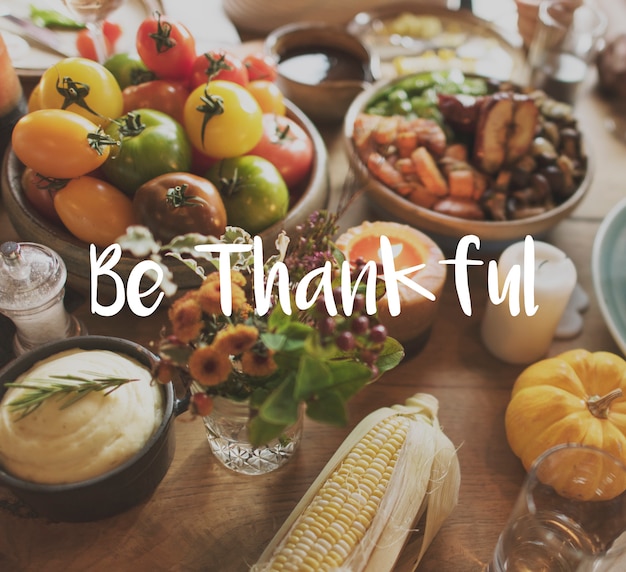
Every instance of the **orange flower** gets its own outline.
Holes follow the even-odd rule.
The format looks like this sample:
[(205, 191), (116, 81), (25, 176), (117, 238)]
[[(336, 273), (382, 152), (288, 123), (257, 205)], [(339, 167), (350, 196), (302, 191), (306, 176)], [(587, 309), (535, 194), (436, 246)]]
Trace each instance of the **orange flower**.
[[(218, 272), (213, 272), (203, 282), (198, 291), (198, 301), (204, 312), (215, 315), (221, 314), (221, 285)], [(242, 287), (245, 283), (245, 278), (239, 273), (231, 272), (231, 290), (232, 308), (234, 312), (238, 312), (242, 310), (247, 303), (246, 295)]]
[(273, 358), (273, 352), (269, 351), (263, 354), (251, 351), (246, 351), (241, 357), (241, 367), (244, 373), (253, 376), (263, 377), (274, 373), (277, 369), (277, 365)]
[(168, 311), (168, 316), (172, 326), (173, 334), (182, 342), (187, 343), (195, 339), (200, 333), (203, 326), (202, 317), (202, 309), (196, 297), (195, 292), (189, 292), (174, 302)]
[(259, 334), (256, 327), (243, 324), (237, 324), (227, 326), (217, 334), (214, 340), (214, 344), (215, 348), (223, 352), (227, 355), (239, 355), (253, 347), (257, 340)]
[(219, 384), (227, 379), (232, 369), (230, 360), (228, 355), (212, 346), (204, 346), (194, 350), (189, 359), (189, 371), (192, 377), (199, 383), (206, 386), (215, 385)]

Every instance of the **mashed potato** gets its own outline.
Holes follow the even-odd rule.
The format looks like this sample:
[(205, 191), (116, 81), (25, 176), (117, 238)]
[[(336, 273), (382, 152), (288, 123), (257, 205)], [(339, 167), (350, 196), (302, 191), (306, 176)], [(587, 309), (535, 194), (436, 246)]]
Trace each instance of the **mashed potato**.
[(93, 392), (62, 410), (63, 401), (53, 397), (47, 400), (33, 412), (22, 418), (20, 412), (12, 412), (5, 404), (25, 393), (26, 389), (9, 388), (0, 405), (0, 465), (10, 474), (32, 482), (54, 484), (78, 482), (107, 472), (133, 456), (149, 439), (161, 422), (163, 413), (163, 393), (157, 384), (151, 384), (151, 373), (147, 368), (129, 357), (105, 350), (83, 350), (77, 349), (60, 353), (37, 363), (15, 381), (20, 382), (37, 379), (49, 379), (51, 375), (73, 374), (92, 378), (93, 374), (136, 379), (119, 387), (109, 394), (105, 391)]

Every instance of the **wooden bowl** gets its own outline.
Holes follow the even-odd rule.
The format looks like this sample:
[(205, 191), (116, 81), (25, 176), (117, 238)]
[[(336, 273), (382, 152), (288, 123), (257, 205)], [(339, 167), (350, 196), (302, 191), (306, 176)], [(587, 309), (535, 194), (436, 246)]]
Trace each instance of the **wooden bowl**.
[(567, 199), (542, 213), (524, 218), (499, 221), (493, 220), (472, 220), (444, 214), (409, 201), (373, 176), (359, 156), (353, 141), (354, 125), (357, 117), (378, 94), (410, 76), (404, 76), (377, 83), (357, 97), (348, 111), (344, 124), (343, 136), (351, 167), (365, 187), (365, 192), (369, 200), (392, 220), (396, 220), (428, 233), (444, 244), (449, 244), (451, 239), (457, 239), (470, 234), (478, 236), (484, 244), (492, 249), (500, 249), (512, 242), (522, 239), (527, 235), (542, 236), (561, 221), (570, 215), (586, 194), (591, 184), (593, 173), (593, 162), (588, 149), (585, 149), (587, 166), (584, 177), (574, 192)]
[[(89, 293), (91, 276), (89, 245), (73, 236), (64, 228), (46, 220), (31, 207), (22, 191), (20, 179), (25, 168), (9, 147), (5, 155), (1, 179), (2, 198), (10, 220), (21, 240), (43, 244), (55, 250), (64, 260), (68, 273), (68, 284), (80, 292)], [(330, 188), (328, 169), (328, 157), (325, 145), (318, 130), (302, 111), (287, 100), (287, 116), (297, 122), (311, 137), (314, 147), (314, 162), (308, 182), (290, 209), (286, 217), (261, 233), (266, 253), (275, 254), (274, 240), (283, 229), (290, 234), (312, 212), (326, 207)], [(198, 287), (199, 277), (182, 263), (173, 259), (165, 259), (173, 274), (174, 280), (181, 290)], [(113, 269), (126, 283), (129, 275), (139, 260), (129, 255), (124, 255)], [(116, 291), (111, 277), (101, 276), (98, 280), (98, 293), (103, 300), (114, 299)]]

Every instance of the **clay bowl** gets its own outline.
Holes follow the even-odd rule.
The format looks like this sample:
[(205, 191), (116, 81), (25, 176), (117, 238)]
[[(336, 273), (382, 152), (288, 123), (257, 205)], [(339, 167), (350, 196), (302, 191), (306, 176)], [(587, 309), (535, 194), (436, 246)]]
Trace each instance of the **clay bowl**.
[[(47, 221), (30, 206), (22, 190), (20, 181), (24, 167), (9, 147), (4, 158), (1, 184), (3, 201), (10, 220), (21, 240), (43, 244), (53, 249), (64, 259), (68, 273), (68, 284), (79, 292), (90, 293), (91, 270), (88, 244), (74, 237), (64, 228)], [(318, 130), (304, 113), (291, 102), (287, 101), (287, 115), (299, 124), (311, 137), (314, 147), (314, 163), (308, 180), (292, 197), (293, 202), (286, 217), (260, 233), (267, 253), (275, 253), (274, 241), (282, 229), (289, 233), (312, 212), (326, 207), (330, 190), (328, 168), (328, 156), (324, 142)], [(166, 261), (180, 290), (198, 287), (199, 277), (182, 263), (166, 256)], [(126, 284), (129, 275), (139, 260), (129, 255), (124, 255), (113, 269)], [(98, 280), (98, 294), (104, 300), (114, 299), (116, 292), (114, 283), (110, 277), (100, 276)]]
[(356, 118), (369, 106), (370, 102), (377, 100), (382, 93), (394, 87), (396, 83), (412, 77), (412, 75), (379, 82), (358, 96), (348, 110), (344, 124), (343, 135), (351, 167), (360, 180), (368, 199), (385, 215), (390, 219), (410, 225), (431, 235), (445, 248), (453, 247), (460, 238), (469, 234), (478, 236), (487, 249), (498, 250), (528, 235), (541, 237), (556, 225), (571, 214), (586, 194), (591, 184), (593, 172), (593, 162), (588, 150), (584, 145), (584, 135), (580, 135), (585, 155), (585, 171), (575, 189), (569, 197), (541, 213), (525, 218), (515, 218), (511, 217), (506, 220), (473, 220), (439, 212), (411, 201), (397, 193), (372, 174), (359, 154), (353, 139)]
[[(50, 485), (31, 482), (15, 477), (0, 468), (0, 486), (5, 486), (41, 516), (57, 521), (73, 522), (92, 521), (115, 515), (141, 503), (152, 495), (164, 477), (174, 456), (175, 446), (174, 417), (184, 409), (175, 398), (172, 386), (168, 384), (161, 387), (164, 394), (164, 408), (162, 422), (149, 440), (133, 457), (117, 467), (96, 477), (75, 483)], [(5, 392), (4, 384), (13, 381), (37, 362), (64, 351), (77, 348), (88, 350), (101, 349), (122, 353), (149, 367), (155, 358), (148, 350), (136, 343), (120, 338), (101, 336), (84, 336), (64, 339), (46, 344), (20, 356), (0, 371), (0, 400)]]
[[(360, 40), (341, 27), (328, 25), (320, 22), (299, 22), (279, 27), (271, 32), (266, 39), (264, 45), (265, 52), (278, 62), (278, 76), (276, 82), (283, 93), (314, 121), (322, 123), (340, 123), (344, 118), (347, 110), (355, 97), (380, 77), (380, 61)], [(328, 64), (325, 77), (321, 78), (323, 68), (322, 63)], [(290, 56), (300, 56), (298, 60), (289, 60)]]

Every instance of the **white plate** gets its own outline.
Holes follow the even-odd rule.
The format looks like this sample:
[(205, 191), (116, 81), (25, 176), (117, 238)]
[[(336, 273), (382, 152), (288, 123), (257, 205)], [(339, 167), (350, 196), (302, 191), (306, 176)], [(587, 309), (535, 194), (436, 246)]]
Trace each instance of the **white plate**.
[[(201, 4), (195, 0), (167, 0), (162, 2), (168, 16), (185, 24), (196, 40), (196, 52), (201, 53), (212, 47), (240, 44), (240, 38), (235, 28), (225, 15), (220, 0), (204, 0)], [(36, 77), (59, 60), (61, 56), (32, 46), (18, 36), (19, 29), (0, 18), (0, 29), (7, 45), (14, 65), (21, 77)], [(122, 35), (116, 44), (116, 52), (135, 52), (135, 32), (143, 19), (149, 15), (149, 2), (140, 0), (125, 0), (121, 6), (106, 19), (121, 25)], [(0, 7), (13, 15), (28, 18), (30, 3), (40, 8), (53, 9), (68, 15), (61, 0), (0, 0)], [(56, 31), (64, 51), (69, 55), (76, 55), (76, 31)]]
[(601, 224), (596, 234), (592, 252), (592, 273), (595, 292), (602, 313), (608, 328), (615, 341), (625, 356), (626, 354), (626, 199), (623, 199), (610, 211)]

